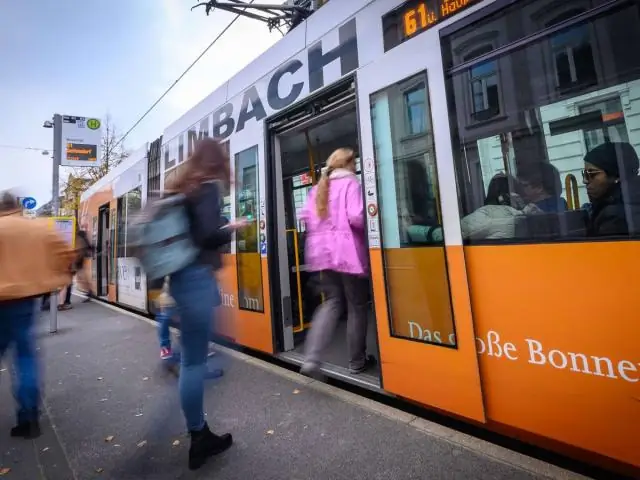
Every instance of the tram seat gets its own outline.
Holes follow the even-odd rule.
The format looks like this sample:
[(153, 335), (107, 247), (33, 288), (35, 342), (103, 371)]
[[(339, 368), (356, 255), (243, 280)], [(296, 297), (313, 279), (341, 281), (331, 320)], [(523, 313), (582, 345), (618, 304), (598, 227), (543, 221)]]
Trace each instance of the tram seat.
[(559, 213), (544, 213), (522, 216), (516, 224), (515, 238), (523, 240), (527, 239), (546, 240), (578, 238), (584, 238), (586, 234), (586, 213), (581, 210), (573, 210)]

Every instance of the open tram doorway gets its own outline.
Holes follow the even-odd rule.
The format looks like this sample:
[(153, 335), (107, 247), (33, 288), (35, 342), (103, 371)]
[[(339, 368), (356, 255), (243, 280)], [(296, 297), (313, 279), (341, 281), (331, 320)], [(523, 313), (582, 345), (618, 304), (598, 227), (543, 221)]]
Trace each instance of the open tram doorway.
[[(313, 312), (323, 300), (323, 295), (318, 286), (318, 274), (309, 272), (305, 265), (305, 247), (306, 227), (299, 217), (310, 190), (320, 178), (321, 170), (330, 154), (336, 149), (342, 147), (352, 148), (356, 153), (357, 176), (361, 179), (357, 114), (353, 81), (342, 84), (269, 122), (270, 130), (269, 135), (272, 159), (272, 180), (270, 184), (276, 187), (272, 193), (276, 213), (275, 229), (276, 235), (271, 236), (277, 253), (272, 262), (272, 271), (278, 271), (279, 282), (274, 286), (279, 287), (280, 294), (274, 301), (275, 312), (274, 321), (282, 325), (280, 350), (283, 358), (298, 364), (303, 362), (305, 339), (312, 325)], [(368, 387), (380, 388), (380, 378), (377, 329), (373, 309), (371, 286), (369, 286), (369, 310), (367, 332), (367, 354), (375, 357), (378, 363), (364, 372), (355, 375), (350, 373), (348, 367), (349, 359), (347, 347), (347, 315), (346, 308), (337, 326), (332, 341), (325, 354), (323, 370), (326, 374)]]
[(98, 235), (96, 247), (96, 252), (97, 272), (96, 279), (97, 283), (96, 293), (98, 297), (106, 298), (108, 295), (108, 286), (110, 282), (109, 247), (110, 249), (110, 217), (109, 204), (105, 204), (100, 207), (98, 211)]

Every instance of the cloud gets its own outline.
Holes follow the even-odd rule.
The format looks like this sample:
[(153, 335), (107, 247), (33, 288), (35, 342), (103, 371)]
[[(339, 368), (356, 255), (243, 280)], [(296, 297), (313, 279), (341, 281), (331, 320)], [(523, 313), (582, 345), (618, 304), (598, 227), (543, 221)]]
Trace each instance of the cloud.
[[(267, 25), (256, 20), (240, 17), (165, 98), (167, 109), (173, 116), (171, 121), (175, 120), (216, 89), (282, 37), (281, 33), (277, 31), (269, 32)], [(206, 17), (203, 7), (192, 11), (183, 2), (176, 0), (162, 0), (162, 11), (163, 35), (160, 41), (163, 59), (160, 77), (168, 83), (157, 86), (158, 96), (182, 73), (233, 19), (235, 15), (221, 10), (214, 10)], [(255, 3), (270, 3), (259, 1)]]

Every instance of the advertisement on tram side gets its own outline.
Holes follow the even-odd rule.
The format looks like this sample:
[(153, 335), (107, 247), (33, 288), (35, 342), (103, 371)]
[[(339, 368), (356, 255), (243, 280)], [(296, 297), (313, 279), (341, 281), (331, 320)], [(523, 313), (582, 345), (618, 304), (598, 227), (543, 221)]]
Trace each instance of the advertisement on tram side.
[(118, 274), (117, 281), (117, 299), (119, 303), (134, 308), (138, 310), (145, 311), (147, 306), (147, 282), (145, 274), (137, 258), (131, 257), (122, 257), (117, 259), (117, 270)]

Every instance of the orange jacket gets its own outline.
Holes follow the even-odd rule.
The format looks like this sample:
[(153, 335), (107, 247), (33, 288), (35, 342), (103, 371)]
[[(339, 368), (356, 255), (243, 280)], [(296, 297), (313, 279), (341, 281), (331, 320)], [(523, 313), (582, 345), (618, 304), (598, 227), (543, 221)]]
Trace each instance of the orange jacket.
[(70, 284), (72, 280), (71, 266), (76, 255), (74, 251), (54, 229), (45, 220), (23, 218), (18, 211), (0, 212), (0, 301), (4, 301), (38, 296), (47, 292), (51, 292)]

